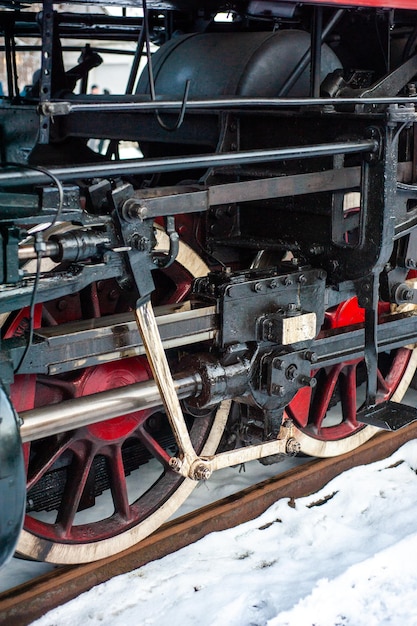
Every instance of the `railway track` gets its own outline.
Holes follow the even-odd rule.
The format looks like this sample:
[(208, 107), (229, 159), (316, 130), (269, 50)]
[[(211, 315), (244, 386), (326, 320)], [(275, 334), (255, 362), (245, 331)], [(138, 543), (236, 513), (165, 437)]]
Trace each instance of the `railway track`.
[(273, 503), (282, 498), (294, 499), (308, 495), (318, 490), (338, 474), (353, 467), (378, 461), (388, 456), (406, 442), (417, 437), (417, 422), (405, 428), (389, 434), (381, 433), (357, 449), (336, 458), (314, 460), (250, 487), (163, 525), (159, 530), (139, 544), (122, 553), (97, 562), (74, 566), (65, 566), (0, 594), (0, 624), (10, 626), (25, 626), (49, 611), (110, 578), (133, 570), (153, 560), (158, 559), (198, 540), (211, 532), (223, 530), (257, 517)]

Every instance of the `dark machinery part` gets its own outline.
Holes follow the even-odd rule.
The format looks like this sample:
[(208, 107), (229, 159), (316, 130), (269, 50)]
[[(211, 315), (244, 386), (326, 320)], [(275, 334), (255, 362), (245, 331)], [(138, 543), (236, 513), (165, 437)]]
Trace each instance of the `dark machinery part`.
[(1, 504), (0, 519), (0, 566), (8, 562), (13, 555), (23, 522), (25, 512), (26, 492), (26, 476), (23, 458), (23, 451), (19, 433), (19, 420), (7, 394), (1, 385), (0, 390), (0, 500)]
[[(283, 30), (276, 32), (251, 32), (229, 33), (226, 38), (222, 33), (194, 34), (174, 38), (154, 55), (155, 87), (158, 93), (177, 98), (183, 95), (185, 76), (190, 82), (189, 98), (214, 97), (224, 95), (273, 97), (278, 95), (280, 87), (309, 47), (310, 39), (308, 33), (298, 30)], [(341, 66), (336, 56), (328, 46), (324, 44), (322, 52), (322, 79)], [(288, 95), (296, 97), (308, 94), (309, 73), (306, 68)], [(148, 73), (144, 72), (138, 84), (137, 92), (146, 93), (149, 89)]]

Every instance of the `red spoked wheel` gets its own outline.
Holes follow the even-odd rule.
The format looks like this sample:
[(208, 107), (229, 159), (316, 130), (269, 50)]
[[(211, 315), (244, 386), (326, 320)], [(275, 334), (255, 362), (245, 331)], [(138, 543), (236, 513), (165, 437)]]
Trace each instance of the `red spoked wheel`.
[[(174, 439), (163, 411), (149, 409), (73, 430), (69, 423), (67, 432), (24, 445), (27, 470), (27, 512), (17, 551), (23, 556), (56, 563), (76, 563), (92, 561), (122, 551), (147, 536), (163, 523), (184, 501), (196, 485), (195, 481), (183, 479), (169, 469), (169, 459), (176, 452)], [(146, 357), (133, 357), (118, 361), (105, 363), (57, 376), (16, 376), (11, 392), (14, 405), (18, 411), (44, 406), (149, 379), (150, 372)], [(126, 306), (115, 283), (95, 283), (88, 293), (76, 294), (36, 307), (35, 326), (53, 325), (84, 318), (99, 317), (124, 310)], [(177, 261), (158, 281), (160, 303), (177, 302), (187, 294), (193, 277), (208, 271), (198, 255), (182, 243)], [(217, 411), (195, 419), (188, 418), (190, 437), (198, 453), (213, 454), (217, 448), (228, 413), (226, 406)], [(5, 338), (18, 335), (27, 325), (28, 312), (24, 310), (9, 318), (4, 334)], [(164, 235), (160, 232), (161, 244), (164, 248)]]
[[(365, 426), (357, 421), (357, 412), (364, 402), (366, 391), (365, 362), (363, 358), (340, 363), (332, 366), (311, 371), (318, 383), (313, 389), (303, 388), (296, 395), (286, 409), (286, 415), (294, 420), (298, 430), (297, 439), (300, 443), (302, 452), (309, 455), (321, 457), (335, 456), (349, 451), (359, 446), (375, 434), (378, 429), (370, 426)], [(400, 403), (409, 385), (417, 365), (417, 351), (412, 347), (405, 347), (378, 355), (378, 385), (377, 402), (391, 399)], [(339, 328), (364, 321), (364, 311), (358, 305), (355, 297), (327, 312), (324, 328)], [(389, 312), (389, 305), (380, 304), (379, 315)]]

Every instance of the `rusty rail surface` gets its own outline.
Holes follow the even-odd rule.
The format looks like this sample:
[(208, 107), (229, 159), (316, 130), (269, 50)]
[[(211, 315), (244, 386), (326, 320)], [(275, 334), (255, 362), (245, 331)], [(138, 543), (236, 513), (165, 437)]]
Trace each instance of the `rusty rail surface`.
[(354, 451), (335, 458), (315, 460), (264, 481), (163, 525), (160, 529), (139, 544), (121, 553), (98, 562), (74, 566), (65, 566), (0, 594), (0, 625), (15, 626), (25, 626), (49, 611), (97, 585), (117, 575), (131, 571), (151, 561), (162, 557), (196, 541), (211, 532), (223, 530), (257, 517), (273, 503), (282, 498), (297, 498), (309, 495), (320, 489), (338, 474), (353, 467), (381, 460), (391, 454), (407, 441), (417, 438), (417, 422), (391, 434), (381, 433)]

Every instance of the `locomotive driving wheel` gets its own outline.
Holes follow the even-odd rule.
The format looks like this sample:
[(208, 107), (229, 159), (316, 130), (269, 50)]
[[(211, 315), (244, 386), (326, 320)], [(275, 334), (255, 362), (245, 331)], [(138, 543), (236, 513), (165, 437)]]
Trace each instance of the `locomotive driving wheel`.
[[(356, 416), (358, 411), (364, 403), (366, 391), (366, 372), (364, 358), (343, 362), (329, 367), (311, 371), (318, 384), (312, 389), (307, 387), (300, 390), (287, 407), (286, 416), (293, 419), (297, 427), (297, 439), (301, 446), (301, 451), (308, 455), (320, 457), (331, 457), (351, 451), (372, 437), (379, 429), (359, 423)], [(378, 360), (378, 380), (377, 403), (388, 399), (400, 403), (408, 388), (417, 366), (417, 349), (411, 346), (380, 354)], [(348, 300), (326, 313), (325, 328), (339, 328), (364, 321), (363, 309), (359, 308), (356, 297)], [(380, 304), (379, 310), (380, 316), (387, 312), (385, 305)]]
[[(169, 469), (169, 459), (176, 452), (174, 439), (162, 410), (148, 409), (56, 435), (24, 445), (24, 454), (27, 471), (27, 511), (17, 550), (20, 555), (34, 559), (65, 564), (93, 561), (121, 551), (138, 542), (159, 527), (184, 501), (196, 485), (195, 481), (182, 478)], [(60, 376), (17, 375), (11, 391), (13, 403), (18, 412), (150, 379), (150, 370), (145, 357), (133, 357), (119, 361), (100, 364)], [(188, 292), (192, 278), (207, 273), (208, 269), (199, 256), (182, 242), (177, 260), (161, 278), (162, 303), (181, 301)], [(225, 403), (216, 411), (197, 418), (186, 417), (191, 439), (197, 453), (212, 455), (217, 447), (227, 419), (228, 407)], [(35, 308), (35, 326), (60, 323), (83, 318), (83, 308), (80, 293)], [(118, 295), (116, 284), (92, 284), (88, 300), (93, 303), (94, 317), (119, 311), (115, 303), (109, 308), (109, 300), (117, 303)], [(9, 318), (5, 337), (17, 336), (27, 325), (28, 312), (24, 310)], [(160, 232), (159, 240), (166, 236)]]

